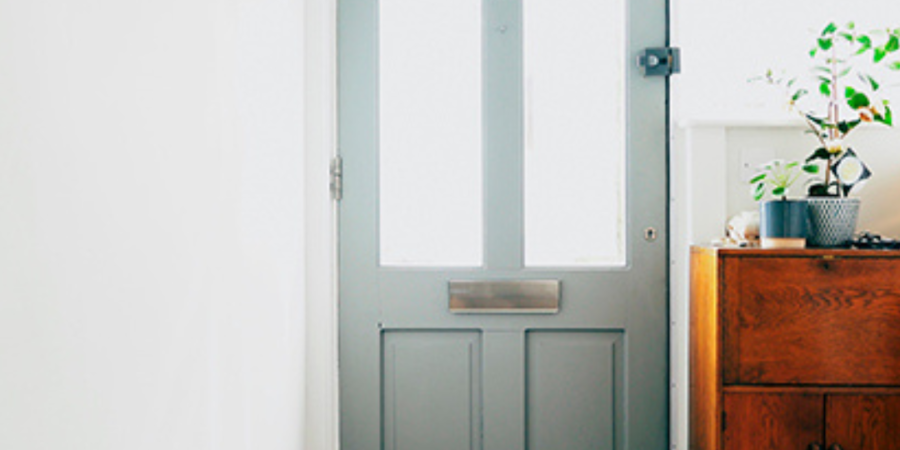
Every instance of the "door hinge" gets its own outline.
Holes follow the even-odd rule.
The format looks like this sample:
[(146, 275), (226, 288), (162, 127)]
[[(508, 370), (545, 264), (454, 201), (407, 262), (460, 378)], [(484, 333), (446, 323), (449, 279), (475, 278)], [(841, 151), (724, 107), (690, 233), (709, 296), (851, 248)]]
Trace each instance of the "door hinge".
[(680, 49), (676, 47), (662, 47), (658, 48), (646, 48), (638, 57), (638, 65), (642, 70), (645, 77), (654, 76), (671, 76), (669, 75), (680, 73), (681, 58), (680, 57)]
[(331, 160), (330, 171), (330, 188), (332, 199), (339, 202), (342, 198), (343, 188), (343, 164), (341, 156), (336, 156)]
[(725, 411), (722, 411), (721, 420), (721, 430), (724, 432), (727, 428), (727, 415)]

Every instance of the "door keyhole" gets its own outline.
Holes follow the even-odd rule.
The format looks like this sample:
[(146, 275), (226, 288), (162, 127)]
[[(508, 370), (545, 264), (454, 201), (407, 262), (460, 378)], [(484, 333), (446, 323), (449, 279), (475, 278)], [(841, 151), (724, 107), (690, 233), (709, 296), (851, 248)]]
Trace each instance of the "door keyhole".
[(658, 235), (658, 233), (656, 229), (652, 227), (649, 227), (644, 230), (644, 236), (645, 240), (649, 242), (653, 242), (657, 239)]

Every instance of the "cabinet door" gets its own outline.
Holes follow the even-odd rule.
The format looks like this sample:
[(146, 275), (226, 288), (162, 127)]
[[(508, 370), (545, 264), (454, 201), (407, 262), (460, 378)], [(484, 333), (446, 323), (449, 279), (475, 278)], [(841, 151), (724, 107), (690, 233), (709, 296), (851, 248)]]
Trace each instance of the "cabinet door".
[(824, 400), (822, 395), (793, 393), (725, 393), (724, 398), (725, 421), (724, 426), (724, 450), (807, 450), (813, 444), (823, 443), (824, 433)]
[(875, 450), (900, 449), (900, 395), (830, 395), (827, 399), (827, 419), (826, 434), (829, 445), (838, 444), (843, 450)]
[(828, 260), (818, 258), (778, 258), (748, 257), (735, 259), (738, 278), (726, 280), (724, 331), (724, 384), (824, 385), (862, 385), (885, 386), (900, 384), (900, 293), (900, 259), (852, 258)]

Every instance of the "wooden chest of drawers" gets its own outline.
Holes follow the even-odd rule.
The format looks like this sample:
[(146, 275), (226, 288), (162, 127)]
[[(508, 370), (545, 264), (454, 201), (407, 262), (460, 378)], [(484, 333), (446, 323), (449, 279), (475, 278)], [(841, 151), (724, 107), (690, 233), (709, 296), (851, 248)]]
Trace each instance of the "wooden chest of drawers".
[(776, 250), (712, 249), (696, 247), (692, 250), (691, 285), (691, 439), (691, 450), (840, 450), (900, 450), (900, 252), (844, 250)]

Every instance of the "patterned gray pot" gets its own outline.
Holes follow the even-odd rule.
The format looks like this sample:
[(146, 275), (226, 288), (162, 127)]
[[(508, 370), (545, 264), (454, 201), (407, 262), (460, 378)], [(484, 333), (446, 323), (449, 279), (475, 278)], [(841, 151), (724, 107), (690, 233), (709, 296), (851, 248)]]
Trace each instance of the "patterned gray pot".
[(809, 227), (808, 245), (814, 247), (847, 247), (851, 245), (857, 222), (860, 204), (860, 200), (855, 198), (812, 197), (808, 199)]

